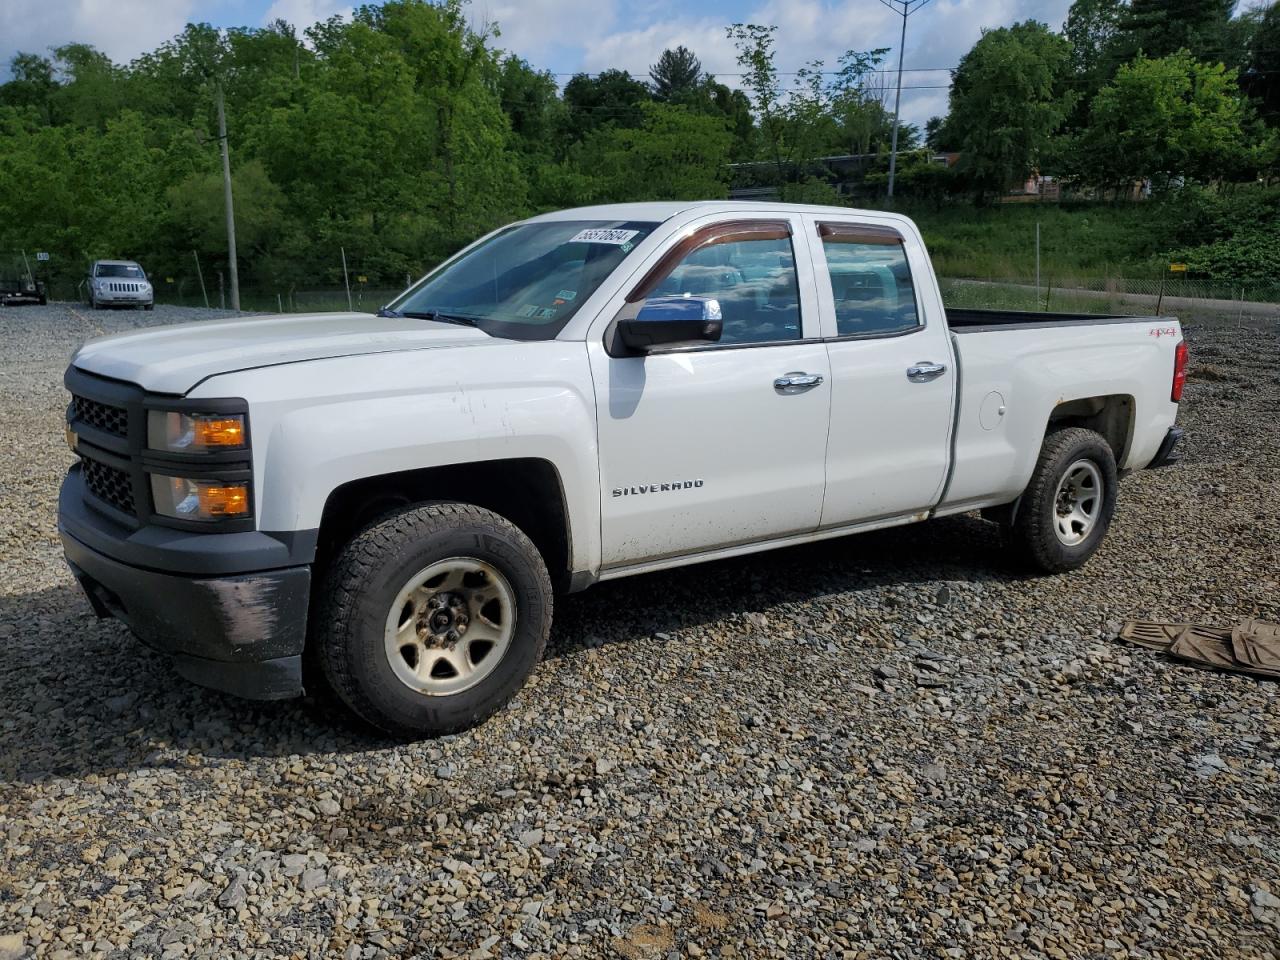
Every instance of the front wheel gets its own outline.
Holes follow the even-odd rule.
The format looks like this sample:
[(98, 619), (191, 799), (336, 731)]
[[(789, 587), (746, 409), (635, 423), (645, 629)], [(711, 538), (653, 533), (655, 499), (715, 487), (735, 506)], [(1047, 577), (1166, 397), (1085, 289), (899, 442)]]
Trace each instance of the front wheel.
[(343, 702), (362, 718), (391, 735), (413, 738), (450, 734), (478, 724), (506, 704), (526, 681), (545, 649), (552, 617), (552, 587), (542, 556), (524, 533), (500, 515), (467, 504), (443, 502), (414, 506), (379, 520), (359, 533), (339, 554), (324, 581), (312, 641), (326, 680)]
[(1070, 427), (1053, 431), (1046, 436), (1032, 478), (1021, 499), (1013, 527), (1014, 538), (1026, 560), (1034, 567), (1049, 573), (1065, 572), (1082, 566), (1096, 551), (1104, 538), (1114, 513), (1118, 486), (1116, 462), (1111, 447), (1103, 436), (1086, 428)]

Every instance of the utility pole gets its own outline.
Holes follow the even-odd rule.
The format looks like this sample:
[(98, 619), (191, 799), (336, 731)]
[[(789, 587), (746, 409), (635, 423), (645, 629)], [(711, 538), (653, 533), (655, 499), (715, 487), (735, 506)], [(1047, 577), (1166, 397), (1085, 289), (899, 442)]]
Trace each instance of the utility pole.
[(887, 190), (887, 197), (891, 199), (894, 195), (897, 149), (899, 129), (899, 119), (906, 32), (908, 17), (926, 4), (930, 0), (879, 0), (886, 6), (902, 17), (902, 22), (895, 99), (891, 137), (891, 151)]
[(225, 215), (226, 219), (231, 297), (231, 308), (238, 312), (240, 305), (232, 185), (226, 124), (223, 86), (219, 80), (216, 85), (216, 100), (218, 127), (218, 139), (220, 144), (224, 189)]

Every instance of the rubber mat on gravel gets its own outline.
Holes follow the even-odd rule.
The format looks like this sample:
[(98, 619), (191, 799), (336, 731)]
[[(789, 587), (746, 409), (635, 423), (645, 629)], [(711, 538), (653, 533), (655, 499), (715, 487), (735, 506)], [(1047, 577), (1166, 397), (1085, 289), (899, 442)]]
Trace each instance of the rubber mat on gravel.
[(1265, 677), (1280, 678), (1280, 625), (1249, 618), (1233, 628), (1224, 628), (1207, 625), (1145, 621), (1129, 621), (1121, 629), (1120, 638), (1139, 646), (1164, 652), (1178, 658), (1201, 666)]

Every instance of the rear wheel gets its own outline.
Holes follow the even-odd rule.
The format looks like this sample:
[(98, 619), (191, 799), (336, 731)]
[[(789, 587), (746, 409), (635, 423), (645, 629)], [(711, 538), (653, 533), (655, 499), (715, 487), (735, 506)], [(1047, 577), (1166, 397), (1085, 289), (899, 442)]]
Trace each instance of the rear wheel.
[(525, 534), (501, 516), (464, 503), (435, 503), (409, 508), (379, 520), (358, 534), (340, 553), (320, 589), (324, 590), (312, 638), (324, 676), (339, 698), (362, 718), (392, 735), (408, 737), (436, 736), (456, 732), (477, 724), (502, 707), (522, 687), (543, 653), (552, 619), (551, 583), (540, 554)]
[(1019, 503), (1013, 530), (1015, 542), (1030, 565), (1046, 572), (1065, 572), (1082, 566), (1096, 551), (1104, 538), (1114, 513), (1118, 484), (1114, 455), (1106, 439), (1094, 431), (1075, 426), (1054, 431), (1046, 437), (1031, 480)]

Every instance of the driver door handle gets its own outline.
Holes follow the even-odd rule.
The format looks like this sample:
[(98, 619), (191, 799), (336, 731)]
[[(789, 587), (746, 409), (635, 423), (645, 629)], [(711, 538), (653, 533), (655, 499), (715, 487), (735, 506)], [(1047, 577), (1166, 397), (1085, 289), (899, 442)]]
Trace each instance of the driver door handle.
[(822, 375), (799, 372), (791, 372), (778, 377), (774, 381), (775, 390), (786, 393), (797, 393), (811, 389), (823, 383), (824, 379)]
[(929, 362), (919, 362), (907, 368), (906, 373), (908, 380), (914, 383), (923, 383), (931, 381), (943, 375), (947, 369), (945, 364)]

